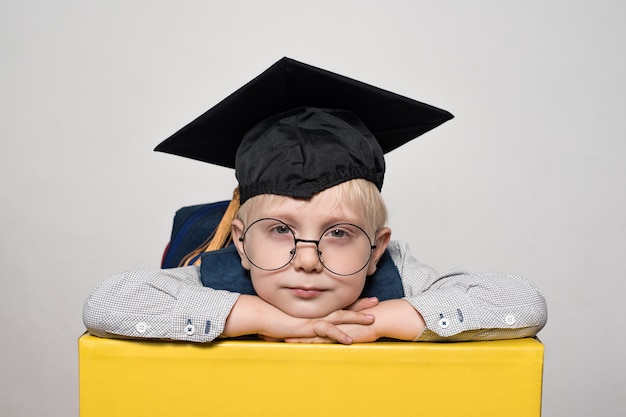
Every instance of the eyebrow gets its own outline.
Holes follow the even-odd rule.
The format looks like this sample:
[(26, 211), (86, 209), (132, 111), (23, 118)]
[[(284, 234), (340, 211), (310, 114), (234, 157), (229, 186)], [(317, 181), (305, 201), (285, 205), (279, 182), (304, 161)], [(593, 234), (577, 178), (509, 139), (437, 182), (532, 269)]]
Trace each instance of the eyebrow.
[[(354, 224), (360, 227), (363, 227), (358, 220), (357, 216), (352, 218), (345, 216), (338, 216), (332, 215), (327, 217), (327, 215), (320, 215), (315, 218), (322, 220), (320, 230), (324, 230), (327, 228), (337, 224), (346, 223)], [(282, 221), (291, 227), (293, 225), (298, 225), (302, 223), (302, 218), (296, 214), (287, 212), (276, 211), (272, 213), (268, 212), (261, 212), (259, 218), (274, 218)]]

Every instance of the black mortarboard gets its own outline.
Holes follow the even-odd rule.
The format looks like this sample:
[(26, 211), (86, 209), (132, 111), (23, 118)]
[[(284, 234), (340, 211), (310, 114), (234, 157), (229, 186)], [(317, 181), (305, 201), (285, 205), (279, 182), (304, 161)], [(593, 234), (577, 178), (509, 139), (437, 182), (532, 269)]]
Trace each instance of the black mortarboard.
[(346, 77), (287, 58), (283, 58), (252, 80), (157, 146), (156, 150), (236, 169), (242, 202), (254, 195), (268, 193), (286, 195), (298, 198), (308, 198), (320, 191), (350, 179), (366, 178), (381, 188), (384, 171), (383, 155), (452, 118), (451, 114), (446, 111)]

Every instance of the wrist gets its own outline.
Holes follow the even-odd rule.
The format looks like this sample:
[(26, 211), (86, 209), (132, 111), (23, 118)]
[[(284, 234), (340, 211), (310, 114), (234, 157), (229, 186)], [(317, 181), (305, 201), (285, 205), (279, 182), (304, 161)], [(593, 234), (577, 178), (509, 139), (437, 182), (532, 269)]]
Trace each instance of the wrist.
[(378, 306), (368, 309), (367, 312), (375, 315), (375, 320), (373, 324), (377, 338), (386, 337), (401, 340), (413, 340), (421, 334), (425, 327), (425, 323), (421, 315), (408, 301), (401, 299), (382, 301)]
[(234, 337), (251, 334), (261, 334), (263, 328), (265, 319), (268, 315), (268, 308), (271, 306), (257, 296), (241, 294), (235, 303), (225, 323), (224, 330), (222, 334), (223, 337)]
[(307, 334), (301, 334), (306, 324), (306, 319), (295, 318), (291, 316), (257, 296), (247, 295), (241, 295), (233, 307), (226, 321), (222, 337), (235, 337), (245, 335), (256, 334), (279, 339), (287, 337), (295, 337), (310, 336)]

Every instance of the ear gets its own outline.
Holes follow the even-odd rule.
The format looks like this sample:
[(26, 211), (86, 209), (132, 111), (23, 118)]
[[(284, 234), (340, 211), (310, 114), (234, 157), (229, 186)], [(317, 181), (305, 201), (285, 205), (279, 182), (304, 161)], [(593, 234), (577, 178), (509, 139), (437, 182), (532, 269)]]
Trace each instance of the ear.
[(250, 263), (245, 255), (243, 248), (243, 241), (240, 239), (243, 235), (244, 230), (244, 226), (242, 222), (235, 218), (232, 222), (231, 231), (231, 235), (235, 246), (237, 250), (241, 260), (241, 264), (244, 269), (250, 270), (251, 266)]
[(383, 227), (376, 233), (375, 242), (376, 248), (373, 250), (371, 259), (367, 269), (367, 276), (372, 275), (376, 270), (378, 261), (385, 251), (390, 241), (391, 235), (391, 229), (387, 227)]

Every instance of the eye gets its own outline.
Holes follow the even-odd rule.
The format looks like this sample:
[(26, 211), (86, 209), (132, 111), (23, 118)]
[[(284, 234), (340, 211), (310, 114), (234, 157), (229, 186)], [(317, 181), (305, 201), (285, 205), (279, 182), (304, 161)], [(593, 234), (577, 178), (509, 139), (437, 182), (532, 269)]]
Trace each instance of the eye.
[(344, 230), (340, 229), (332, 229), (329, 233), (330, 236), (334, 238), (340, 238), (345, 237), (349, 234)]
[(290, 233), (290, 229), (285, 225), (278, 225), (273, 227), (272, 232), (279, 234), (288, 234)]
[(329, 244), (335, 244), (348, 245), (365, 238), (365, 240), (369, 240), (363, 230), (359, 227), (355, 225), (347, 223), (340, 223), (332, 226), (326, 230), (322, 238), (323, 241), (325, 241)]
[(325, 233), (323, 237), (325, 240), (332, 241), (336, 243), (342, 242), (346, 243), (355, 237), (355, 231), (347, 225), (342, 225), (340, 226), (334, 226), (328, 229)]

